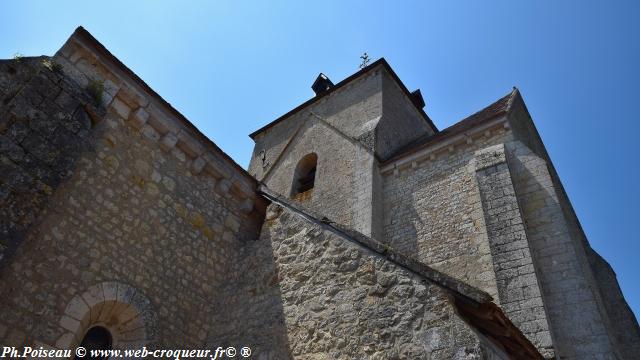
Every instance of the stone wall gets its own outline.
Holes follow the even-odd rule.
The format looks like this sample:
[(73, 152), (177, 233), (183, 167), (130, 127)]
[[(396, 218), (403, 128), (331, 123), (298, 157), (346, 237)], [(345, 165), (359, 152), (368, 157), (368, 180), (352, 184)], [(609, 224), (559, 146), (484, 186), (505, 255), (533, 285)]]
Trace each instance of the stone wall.
[(474, 151), (509, 140), (509, 134), (499, 129), (486, 134), (482, 133), (469, 144), (465, 141), (455, 146), (446, 146), (400, 168), (383, 170), (384, 228), (384, 240), (398, 250), (408, 254), (416, 254), (420, 260), (439, 270), (450, 274), (484, 290), (498, 298), (497, 288), (484, 220), (482, 205), (473, 167)]
[[(388, 166), (384, 173), (384, 191), (385, 239), (392, 246), (408, 254), (417, 254), (420, 260), (452, 276), (459, 278), (492, 294), (511, 319), (546, 357), (553, 356), (552, 341), (522, 219), (519, 210), (502, 143), (512, 141), (512, 135), (509, 129), (497, 124), (492, 128), (463, 136), (424, 153), (401, 168)], [(503, 150), (497, 152), (490, 150), (496, 146)]]
[[(352, 139), (359, 139), (365, 134), (372, 133), (378, 121), (382, 115), (382, 83), (380, 71), (373, 71), (366, 75), (353, 81), (346, 86), (330, 93), (315, 101), (303, 111), (299, 111), (287, 116), (254, 136), (255, 145), (248, 171), (259, 180), (264, 181), (274, 188), (279, 187), (274, 183), (269, 181), (268, 174), (272, 172), (271, 167), (277, 164), (281, 155), (300, 128), (310, 121), (322, 120), (345, 136)], [(369, 148), (373, 148), (372, 142)]]
[(519, 205), (507, 160), (507, 156), (504, 144), (498, 144), (475, 152), (475, 165), (476, 177), (481, 198), (487, 233), (492, 255), (500, 300), (500, 304), (503, 310), (516, 325), (521, 329), (546, 357), (553, 357), (554, 353), (549, 323), (545, 310), (538, 278), (540, 271), (536, 274), (529, 238), (526, 231), (521, 209)]
[(382, 72), (382, 92), (383, 110), (382, 117), (376, 127), (376, 154), (382, 159), (386, 159), (393, 154), (399, 149), (421, 136), (430, 135), (434, 134), (434, 131), (428, 123), (423, 114), (416, 107), (413, 102), (405, 93), (401, 88), (401, 85), (387, 72)]
[(334, 220), (376, 238), (383, 237), (382, 230), (381, 182), (379, 177), (377, 159), (385, 157), (420, 136), (433, 132), (424, 116), (414, 105), (386, 66), (382, 63), (368, 68), (358, 78), (347, 80), (333, 91), (314, 100), (302, 110), (286, 116), (254, 135), (255, 147), (248, 171), (275, 191), (286, 196), (290, 195), (294, 172), (297, 162), (308, 153), (315, 152), (319, 158), (315, 189), (307, 203)]
[(46, 57), (5, 60), (0, 62), (0, 232), (0, 268), (5, 265), (24, 238), (28, 230), (37, 220), (56, 188), (70, 175), (80, 152), (90, 150), (89, 133), (92, 123), (88, 112), (99, 113), (103, 111), (82, 88), (65, 78), (58, 66), (54, 67), (51, 59)]
[(367, 153), (359, 143), (342, 135), (323, 120), (311, 117), (302, 127), (286, 148), (273, 168), (265, 183), (276, 192), (286, 196), (290, 196), (296, 167), (299, 161), (306, 155), (312, 153), (317, 153), (317, 168), (315, 178), (315, 184), (306, 202), (311, 206), (322, 210), (328, 216), (343, 224), (353, 226), (357, 220), (353, 218), (356, 210), (355, 204), (357, 200), (358, 189), (367, 190), (356, 183), (356, 178), (358, 162), (354, 155), (364, 151), (365, 156), (372, 157), (371, 152)]
[(588, 253), (589, 261), (598, 285), (598, 290), (603, 300), (611, 325), (611, 333), (618, 346), (618, 350), (623, 359), (632, 359), (640, 353), (640, 329), (636, 318), (633, 312), (625, 301), (624, 296), (619, 286), (615, 273), (609, 264), (596, 252), (589, 248)]
[[(254, 246), (273, 253), (275, 267), (267, 266), (256, 277), (263, 280), (257, 285), (253, 297), (269, 297), (272, 301), (262, 301), (267, 313), (273, 314), (273, 301), (280, 295), (281, 300), (275, 308), (282, 307), (285, 316), (276, 314), (275, 323), (282, 321), (287, 330), (287, 346), (278, 354), (271, 354), (276, 358), (331, 359), (406, 359), (410, 358), (453, 359), (508, 358), (505, 354), (482, 339), (469, 325), (459, 318), (445, 290), (429, 280), (401, 267), (358, 243), (331, 227), (326, 226), (316, 219), (277, 204), (271, 204), (260, 238)], [(251, 308), (252, 314), (262, 311), (260, 306)], [(256, 330), (248, 327), (248, 334), (255, 334)]]
[(519, 95), (514, 103), (510, 118), (516, 141), (509, 145), (509, 165), (512, 170), (515, 188), (520, 202), (536, 265), (539, 270), (539, 280), (552, 325), (554, 340), (561, 355), (570, 358), (584, 358), (588, 354), (597, 358), (609, 358), (613, 354), (620, 359), (635, 358), (640, 337), (636, 320), (619, 291), (615, 275), (603, 259), (592, 250), (558, 175), (522, 99)]
[[(132, 75), (85, 32), (77, 31), (50, 63), (64, 80), (74, 84), (75, 92), (47, 81), (48, 73), (40, 69), (9, 104), (20, 103), (19, 115), (45, 115), (13, 120), (2, 134), (15, 142), (3, 142), (3, 147), (16, 145), (20, 120), (29, 126), (18, 150), (2, 152), (3, 165), (29, 175), (11, 179), (8, 198), (18, 195), (35, 202), (39, 206), (20, 208), (19, 216), (32, 222), (25, 227), (23, 240), (0, 273), (0, 306), (3, 314), (0, 326), (0, 344), (65, 348), (78, 344), (87, 329), (96, 324), (111, 329), (115, 347), (155, 346), (198, 348), (203, 346), (211, 334), (219, 333), (221, 309), (215, 306), (227, 295), (225, 286), (239, 278), (244, 271), (236, 265), (242, 242), (256, 237), (262, 220), (261, 201), (255, 197), (255, 181), (141, 82)], [(99, 103), (104, 110), (91, 121), (77, 112), (86, 108), (78, 91)], [(49, 173), (35, 173), (36, 166), (22, 161), (31, 156), (51, 166)], [(98, 96), (92, 87), (97, 81), (103, 87)], [(48, 176), (63, 174), (50, 183), (42, 176)], [(45, 183), (35, 190), (31, 186), (39, 181)], [(20, 193), (20, 189), (30, 189), (31, 193)]]

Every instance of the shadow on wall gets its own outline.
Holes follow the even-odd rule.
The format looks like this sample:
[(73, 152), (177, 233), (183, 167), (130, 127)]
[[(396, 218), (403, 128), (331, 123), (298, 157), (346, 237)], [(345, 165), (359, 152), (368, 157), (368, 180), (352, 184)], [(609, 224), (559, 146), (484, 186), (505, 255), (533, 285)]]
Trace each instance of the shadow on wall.
[(640, 329), (635, 316), (626, 302), (623, 294), (619, 286), (615, 273), (609, 264), (598, 254), (588, 246), (587, 251), (587, 255), (591, 267), (598, 284), (598, 288), (603, 299), (607, 314), (613, 326), (616, 337), (621, 346), (621, 350), (629, 359), (640, 353)]
[[(562, 194), (555, 190), (558, 184), (552, 180), (552, 171), (545, 161), (520, 142), (511, 145), (512, 154), (508, 158), (520, 207), (522, 211), (533, 256), (537, 276), (541, 284), (542, 291), (550, 316), (550, 320), (556, 339), (560, 346), (577, 343), (581, 339), (590, 339), (591, 343), (602, 342), (600, 349), (606, 349), (609, 340), (616, 342), (613, 345), (624, 358), (633, 358), (640, 350), (640, 333), (637, 322), (629, 308), (619, 287), (615, 274), (607, 262), (590, 247), (577, 220), (572, 221), (571, 209), (561, 203)], [(562, 320), (567, 318), (578, 319), (591, 319), (589, 324), (577, 325)], [(582, 266), (580, 258), (586, 256), (588, 267)], [(602, 306), (598, 305), (598, 300), (594, 295), (601, 298)], [(598, 334), (609, 333), (609, 339)], [(588, 285), (595, 279), (595, 286)], [(581, 307), (574, 306), (579, 300)], [(564, 317), (557, 316), (561, 312)], [(592, 287), (596, 292), (592, 293)]]
[[(408, 215), (403, 231), (403, 235), (402, 239), (396, 239), (396, 243), (390, 245), (398, 250), (402, 253), (408, 256), (412, 256), (421, 259), (423, 258), (418, 245), (418, 226), (423, 229), (425, 223), (417, 210), (415, 205), (417, 199), (414, 198), (410, 203), (400, 205), (405, 208), (402, 211)], [(414, 193), (413, 197), (415, 197)]]
[(292, 357), (285, 324), (283, 304), (279, 278), (274, 258), (273, 242), (268, 232), (258, 239), (245, 242), (239, 250), (238, 263), (233, 266), (235, 270), (242, 272), (237, 283), (227, 283), (224, 291), (226, 296), (221, 297), (224, 302), (216, 305), (219, 310), (211, 309), (218, 312), (222, 326), (213, 327), (221, 332), (209, 335), (207, 343), (208, 348), (214, 349), (220, 346), (233, 346), (239, 349), (245, 346), (250, 347), (253, 354), (266, 359), (291, 359)]
[(401, 199), (401, 201), (390, 203), (391, 197), (385, 198), (384, 210), (383, 210), (385, 226), (383, 231), (384, 237), (383, 242), (385, 242), (399, 253), (405, 255), (422, 259), (419, 255), (418, 238), (418, 230), (416, 223), (421, 227), (424, 227), (424, 222), (416, 208), (416, 199), (417, 195), (414, 193), (410, 195), (410, 200)]
[(26, 58), (19, 61), (0, 61), (0, 235), (0, 258), (0, 298), (0, 344), (11, 346), (46, 346), (64, 348), (80, 344), (89, 330), (96, 327), (106, 331), (112, 339), (97, 338), (114, 346), (201, 349), (210, 338), (215, 345), (233, 346), (237, 343), (287, 352), (283, 326), (273, 319), (282, 318), (280, 295), (270, 282), (274, 266), (269, 243), (246, 241), (255, 238), (262, 222), (259, 212), (249, 213), (243, 206), (243, 199), (223, 185), (230, 180), (196, 174), (185, 160), (185, 155), (158, 145), (157, 138), (142, 133), (129, 122), (130, 110), (121, 99), (133, 100), (122, 93), (105, 109), (96, 109), (86, 89), (75, 83), (66, 72), (49, 69), (44, 63), (50, 58)]
[[(17, 60), (0, 60), (0, 235), (0, 269), (6, 265), (24, 239), (30, 227), (37, 222), (39, 215), (44, 209), (55, 189), (68, 178), (80, 153), (93, 149), (88, 139), (92, 121), (88, 112), (104, 115), (104, 109), (96, 107), (88, 94), (76, 85), (66, 80), (61, 72), (53, 67), (49, 57), (30, 57)], [(56, 96), (64, 88), (64, 96)]]

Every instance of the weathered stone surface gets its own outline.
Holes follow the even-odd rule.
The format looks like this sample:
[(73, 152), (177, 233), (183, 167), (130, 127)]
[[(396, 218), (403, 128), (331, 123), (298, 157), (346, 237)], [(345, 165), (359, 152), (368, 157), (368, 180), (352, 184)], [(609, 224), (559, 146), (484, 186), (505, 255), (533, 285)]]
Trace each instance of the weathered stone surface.
[(554, 357), (548, 315), (545, 311), (541, 293), (536, 276), (523, 220), (507, 163), (505, 147), (502, 143), (475, 152), (476, 177), (481, 197), (488, 239), (491, 250), (500, 303), (505, 312), (541, 351), (545, 357)]
[[(249, 345), (258, 359), (347, 359), (495, 359), (555, 357), (565, 359), (633, 359), (638, 352), (640, 330), (620, 291), (611, 268), (591, 249), (520, 96), (516, 90), (468, 119), (438, 134), (385, 61), (378, 62), (286, 118), (253, 134), (256, 145), (249, 170), (270, 188), (261, 185), (104, 49), (81, 27), (55, 56), (0, 61), (0, 345), (70, 348), (79, 344), (88, 328), (99, 323), (110, 330), (118, 347), (197, 348)], [(312, 179), (297, 173), (302, 158), (313, 152), (318, 156)], [(301, 195), (292, 190), (300, 179), (313, 186)], [(263, 217), (267, 201), (274, 201)]]
[(69, 177), (80, 152), (91, 148), (87, 141), (86, 133), (90, 130), (91, 124), (84, 109), (88, 96), (83, 89), (64, 79), (61, 74), (44, 65), (50, 58), (43, 57), (23, 59), (18, 62), (14, 60), (5, 60), (0, 63), (0, 81), (3, 85), (4, 92), (10, 92), (0, 104), (0, 113), (3, 123), (0, 129), (0, 181), (2, 188), (0, 195), (3, 201), (0, 211), (0, 267), (6, 264), (12, 254), (23, 240), (27, 230), (36, 221), (54, 190), (61, 182)]
[(327, 227), (309, 221), (294, 212), (272, 203), (258, 240), (246, 245), (243, 266), (247, 271), (240, 281), (239, 298), (229, 298), (230, 311), (225, 319), (227, 324), (235, 324), (224, 333), (217, 336), (239, 343), (256, 344), (257, 351), (270, 359), (346, 358), (351, 359), (377, 358), (382, 359), (424, 358), (435, 359), (473, 359), (488, 358), (493, 351), (457, 315), (446, 295), (446, 291), (435, 284), (395, 264)]
[(396, 249), (407, 254), (416, 254), (419, 259), (439, 270), (461, 279), (486, 291), (499, 300), (498, 291), (487, 233), (480, 194), (475, 176), (474, 151), (504, 141), (505, 134), (494, 137), (480, 139), (468, 147), (450, 154), (440, 154), (432, 159), (417, 161), (415, 167), (404, 168), (396, 175), (389, 173), (383, 174), (384, 228), (384, 240)]
[[(1, 119), (7, 119), (0, 131), (0, 178), (2, 202), (0, 209), (1, 248), (0, 307), (3, 314), (0, 324), (16, 331), (0, 335), (0, 343), (77, 345), (84, 333), (93, 324), (106, 322), (121, 344), (161, 344), (166, 347), (203, 345), (204, 335), (223, 325), (214, 320), (219, 309), (210, 308), (206, 304), (219, 302), (226, 284), (241, 275), (241, 270), (235, 266), (240, 240), (254, 236), (259, 231), (259, 213), (254, 212), (255, 193), (238, 197), (228, 189), (224, 196), (213, 190), (215, 182), (207, 173), (193, 174), (192, 159), (180, 159), (162, 150), (159, 137), (150, 130), (141, 132), (133, 124), (146, 116), (143, 109), (131, 113), (131, 103), (124, 92), (116, 97), (106, 109), (96, 109), (86, 91), (65, 73), (52, 74), (37, 61), (25, 60), (18, 65), (10, 61), (0, 63), (0, 84), (8, 76), (7, 87), (22, 88), (0, 106)], [(227, 165), (234, 169), (233, 180), (242, 186), (254, 180), (233, 165)], [(8, 67), (16, 68), (16, 75), (8, 74)], [(107, 80), (112, 74), (95, 73)], [(223, 164), (231, 160), (222, 157), (218, 161)], [(90, 71), (101, 71), (99, 65)]]

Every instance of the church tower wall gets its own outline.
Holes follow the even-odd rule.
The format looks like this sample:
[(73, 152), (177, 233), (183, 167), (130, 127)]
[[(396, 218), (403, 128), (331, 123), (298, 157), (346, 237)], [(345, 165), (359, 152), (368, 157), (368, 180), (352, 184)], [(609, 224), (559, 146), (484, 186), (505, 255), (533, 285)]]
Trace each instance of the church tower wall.
[(604, 359), (611, 354), (628, 359), (634, 352), (637, 325), (627, 305), (613, 308), (621, 299), (614, 283), (615, 276), (589, 246), (565, 193), (519, 94), (515, 93), (506, 112), (502, 116), (455, 135), (447, 136), (383, 164), (384, 239), (393, 247), (408, 254), (416, 254), (423, 261), (446, 273), (466, 281), (492, 294), (512, 320), (546, 356), (557, 355), (576, 359), (594, 355)]
[[(271, 167), (276, 165), (289, 144), (296, 136), (299, 130), (310, 122), (321, 122), (340, 133), (346, 138), (358, 140), (367, 134), (373, 131), (382, 114), (382, 82), (380, 71), (373, 71), (341, 87), (319, 97), (309, 100), (310, 105), (299, 107), (258, 131), (252, 135), (255, 145), (248, 172), (261, 181), (268, 181)], [(368, 147), (373, 149), (373, 142)]]
[(560, 354), (569, 358), (583, 358), (589, 354), (604, 358), (613, 353), (621, 359), (632, 358), (639, 352), (640, 334), (635, 317), (621, 297), (615, 276), (608, 265), (590, 246), (559, 178), (522, 100), (519, 96), (514, 103), (510, 118), (516, 140), (509, 147), (510, 166), (513, 172), (514, 184), (522, 207), (546, 307), (550, 313), (554, 337)]
[(387, 70), (382, 73), (382, 92), (383, 110), (382, 117), (376, 127), (375, 133), (376, 145), (375, 147), (377, 156), (382, 160), (386, 160), (400, 149), (418, 138), (434, 134), (435, 130), (426, 116), (423, 111), (416, 106), (398, 82)]
[(385, 241), (395, 248), (408, 254), (415, 254), (422, 261), (437, 269), (486, 291), (491, 294), (515, 323), (546, 357), (553, 355), (550, 333), (521, 216), (506, 160), (504, 144), (513, 140), (511, 131), (503, 126), (505, 119), (503, 115), (482, 129), (437, 142), (408, 158), (385, 164), (382, 169), (384, 180), (384, 211)]
[[(256, 143), (248, 171), (278, 193), (291, 197), (323, 212), (326, 216), (339, 223), (350, 226), (364, 234), (376, 236), (380, 231), (379, 220), (381, 214), (373, 197), (381, 192), (373, 190), (379, 183), (376, 178), (377, 164), (374, 148), (375, 127), (382, 115), (382, 69), (374, 69), (364, 76), (317, 100), (306, 108), (287, 117), (255, 135), (254, 139)], [(296, 168), (300, 160), (312, 152), (317, 155), (317, 170), (313, 189), (295, 196), (293, 192)]]
[(453, 146), (441, 146), (430, 153), (399, 165), (384, 165), (381, 169), (383, 180), (384, 240), (398, 250), (408, 254), (415, 254), (421, 260), (442, 271), (447, 272), (496, 296), (497, 290), (490, 252), (488, 245), (479, 190), (475, 178), (472, 161), (474, 151), (508, 140), (509, 134), (498, 128), (486, 136), (482, 132), (470, 145), (464, 140)]
[(382, 179), (379, 173), (379, 161), (420, 137), (433, 134), (434, 130), (428, 118), (415, 104), (388, 66), (381, 62), (364, 69), (359, 77), (346, 80), (312, 100), (251, 135), (256, 143), (248, 171), (272, 189), (286, 196), (293, 196), (291, 190), (297, 162), (309, 153), (318, 154), (317, 186), (308, 195), (297, 198), (324, 212), (329, 218), (376, 238), (383, 236), (382, 215)]

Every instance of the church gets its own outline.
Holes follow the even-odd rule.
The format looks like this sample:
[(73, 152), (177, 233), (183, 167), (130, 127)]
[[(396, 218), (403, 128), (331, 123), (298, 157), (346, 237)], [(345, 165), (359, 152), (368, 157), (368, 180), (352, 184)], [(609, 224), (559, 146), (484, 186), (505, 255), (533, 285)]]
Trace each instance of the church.
[[(450, 127), (439, 130), (427, 114), (420, 90), (408, 90), (384, 58), (371, 63), (336, 84), (322, 73), (312, 83), (314, 97), (249, 135), (256, 142), (248, 169), (243, 169), (81, 26), (54, 56), (22, 57), (0, 61), (0, 349), (71, 350), (80, 359), (77, 349), (118, 351), (148, 349), (210, 350), (207, 359), (225, 348), (223, 358), (296, 359), (637, 359), (640, 352), (640, 330), (609, 264), (591, 248), (518, 89), (508, 90), (502, 98)], [(104, 358), (128, 357), (114, 351)]]

